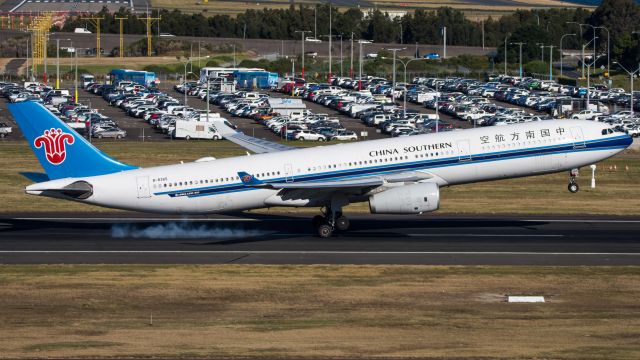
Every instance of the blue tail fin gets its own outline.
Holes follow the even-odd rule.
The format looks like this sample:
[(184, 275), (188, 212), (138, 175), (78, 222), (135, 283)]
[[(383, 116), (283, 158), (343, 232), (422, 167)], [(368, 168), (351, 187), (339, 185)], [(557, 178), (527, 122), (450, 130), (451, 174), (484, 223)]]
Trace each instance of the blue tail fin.
[(135, 169), (136, 167), (119, 162), (111, 158), (93, 146), (85, 139), (50, 112), (40, 103), (27, 101), (8, 105), (10, 111), (45, 171), (50, 180), (62, 178), (94, 176)]

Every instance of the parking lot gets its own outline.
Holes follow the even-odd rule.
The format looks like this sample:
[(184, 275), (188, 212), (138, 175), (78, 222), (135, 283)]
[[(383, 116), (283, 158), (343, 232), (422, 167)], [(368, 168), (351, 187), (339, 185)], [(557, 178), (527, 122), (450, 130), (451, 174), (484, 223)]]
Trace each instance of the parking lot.
[[(638, 117), (630, 111), (630, 94), (621, 89), (571, 87), (534, 79), (496, 76), (485, 81), (457, 78), (416, 78), (410, 83), (392, 84), (388, 79), (369, 77), (359, 83), (354, 79), (336, 78), (329, 84), (309, 84), (297, 79), (282, 79), (272, 89), (239, 91), (234, 94), (222, 91), (211, 83), (208, 93), (205, 84), (196, 81), (180, 84), (163, 83), (158, 89), (148, 90), (145, 86), (124, 82), (112, 85), (88, 84), (88, 88), (79, 90), (79, 104), (73, 104), (68, 95), (74, 91), (59, 93), (42, 84), (2, 84), (2, 93), (6, 100), (0, 103), (0, 122), (13, 129), (3, 139), (20, 139), (21, 135), (6, 108), (6, 101), (43, 101), (54, 113), (80, 130), (84, 130), (87, 119), (91, 124), (92, 136), (100, 141), (169, 141), (184, 137), (175, 134), (175, 121), (202, 121), (209, 97), (209, 109), (234, 125), (245, 134), (271, 141), (315, 140), (362, 140), (421, 134), (437, 131), (448, 131), (476, 126), (507, 125), (512, 123), (562, 117), (603, 121), (634, 136), (638, 134)], [(276, 108), (278, 102), (296, 103), (303, 111), (299, 114)], [(636, 108), (640, 97), (635, 92)], [(589, 107), (584, 104), (588, 93)], [(199, 138), (192, 134), (185, 138)]]

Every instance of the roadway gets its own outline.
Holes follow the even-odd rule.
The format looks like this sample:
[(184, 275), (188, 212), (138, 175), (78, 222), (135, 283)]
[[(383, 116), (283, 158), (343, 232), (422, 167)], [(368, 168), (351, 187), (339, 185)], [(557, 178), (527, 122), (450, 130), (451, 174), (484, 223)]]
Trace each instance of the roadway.
[(352, 215), (352, 230), (329, 239), (320, 239), (314, 235), (308, 215), (262, 215), (249, 213), (236, 216), (195, 217), (190, 219), (117, 213), (100, 215), (74, 214), (4, 216), (0, 218), (0, 263), (94, 263), (273, 264), (429, 264), (452, 265), (640, 265), (640, 220), (631, 218), (603, 218), (484, 217)]

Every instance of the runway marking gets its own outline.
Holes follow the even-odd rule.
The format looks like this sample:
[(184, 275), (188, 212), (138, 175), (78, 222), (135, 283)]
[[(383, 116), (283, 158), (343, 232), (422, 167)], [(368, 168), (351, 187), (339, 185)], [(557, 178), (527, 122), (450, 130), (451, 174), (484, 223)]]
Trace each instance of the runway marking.
[[(122, 221), (126, 222), (143, 221), (167, 221), (212, 222), (240, 222), (249, 221), (253, 222), (266, 221), (309, 221), (309, 218), (267, 218), (263, 219), (249, 218), (236, 218), (218, 219), (196, 218), (142, 218), (98, 217), (20, 217), (18, 218), (9, 218), (15, 220), (27, 220), (32, 221), (36, 220), (51, 221), (105, 221)], [(589, 219), (531, 219), (509, 218), (426, 218), (422, 219), (410, 218), (400, 218), (390, 218), (389, 221), (402, 221), (417, 220), (431, 222), (443, 221), (462, 222), (476, 221), (497, 222), (509, 221), (532, 222), (575, 223), (640, 223), (640, 220), (611, 220)], [(355, 220), (368, 220), (365, 218), (358, 218)]]
[[(190, 222), (226, 222), (263, 221), (262, 219), (246, 218), (220, 219), (200, 219), (178, 218), (111, 218), (107, 217), (101, 218), (92, 218), (74, 217), (70, 218), (50, 217), (27, 217), (23, 218), (13, 218), (13, 220), (19, 220), (38, 221), (36, 220), (53, 221), (61, 220), (68, 221), (80, 221), (84, 222), (91, 221), (117, 221), (130, 222), (139, 221), (143, 222), (146, 221), (150, 222), (157, 221), (167, 222), (171, 221)], [(269, 219), (269, 221), (292, 221), (292, 219)], [(303, 220), (308, 221), (308, 218)]]
[(590, 252), (520, 252), (508, 251), (504, 252), (498, 251), (397, 251), (297, 251), (247, 250), (248, 251), (237, 250), (222, 250), (218, 251), (214, 250), (195, 251), (189, 250), (67, 250), (0, 250), (0, 254), (225, 254), (286, 255), (371, 255), (530, 255), (535, 256), (539, 255), (580, 256), (640, 256), (640, 253)]
[[(462, 233), (445, 233), (441, 234), (437, 233), (405, 233), (397, 232), (397, 236), (422, 237), (555, 237), (565, 237), (565, 235), (559, 234), (484, 234)], [(315, 236), (315, 233), (272, 233), (268, 236)], [(350, 232), (352, 233), (341, 234), (347, 237), (370, 236), (373, 234), (366, 232)], [(379, 236), (389, 237), (393, 235), (390, 229), (389, 232)]]

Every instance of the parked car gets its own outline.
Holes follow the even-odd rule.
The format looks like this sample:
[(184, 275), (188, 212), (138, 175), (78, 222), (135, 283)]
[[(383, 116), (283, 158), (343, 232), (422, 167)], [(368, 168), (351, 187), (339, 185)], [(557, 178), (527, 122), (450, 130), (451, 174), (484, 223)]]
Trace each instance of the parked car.
[(336, 133), (331, 139), (331, 140), (350, 141), (355, 141), (357, 140), (357, 136), (355, 132), (351, 131), (343, 131)]
[(111, 138), (120, 139), (126, 137), (126, 131), (115, 127), (109, 127), (105, 128), (101, 128), (100, 130), (94, 131), (93, 131), (91, 135), (96, 138), (100, 139), (105, 138)]
[(326, 137), (323, 135), (311, 130), (300, 130), (295, 134), (294, 139), (297, 140), (301, 141), (310, 140), (325, 141)]

